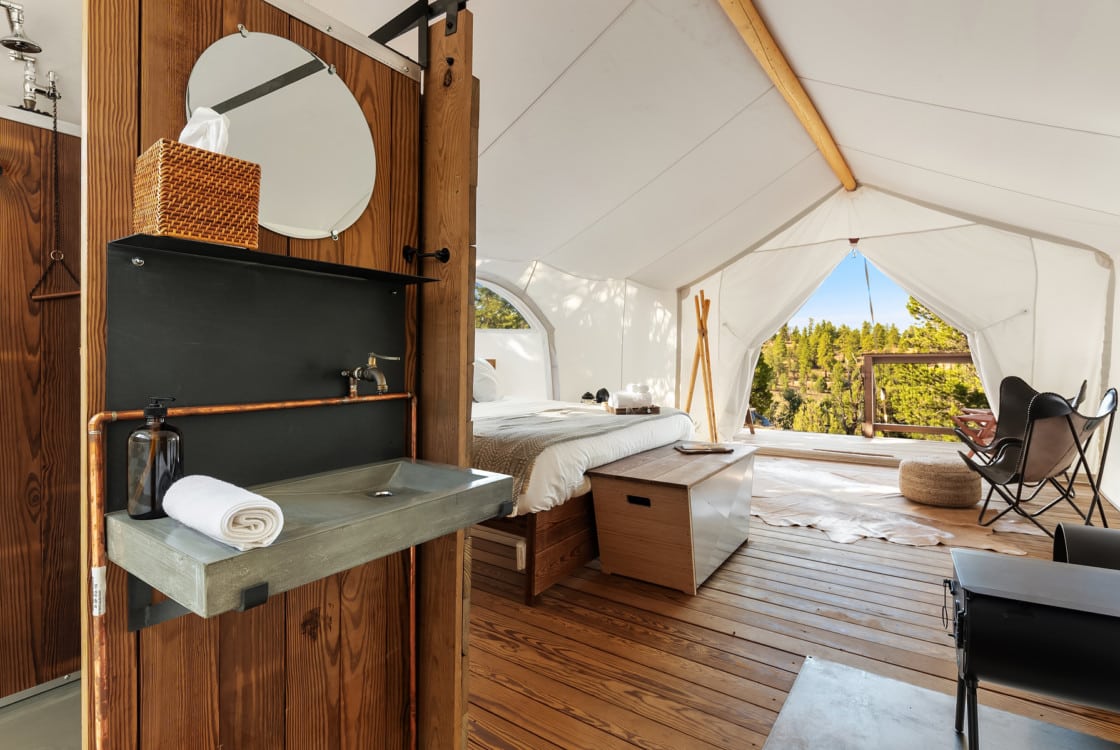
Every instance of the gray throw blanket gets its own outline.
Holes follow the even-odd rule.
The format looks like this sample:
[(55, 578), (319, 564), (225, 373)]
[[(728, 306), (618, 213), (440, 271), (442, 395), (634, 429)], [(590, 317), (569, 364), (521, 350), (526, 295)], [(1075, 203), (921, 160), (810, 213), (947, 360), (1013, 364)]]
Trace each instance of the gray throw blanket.
[(529, 414), (474, 419), (473, 465), (478, 468), (511, 475), (513, 479), (513, 496), (518, 497), (529, 480), (533, 464), (542, 451), (553, 445), (581, 438), (596, 436), (625, 428), (640, 422), (662, 419), (680, 413), (677, 409), (662, 406), (660, 414), (644, 415), (613, 415), (594, 407), (564, 407)]

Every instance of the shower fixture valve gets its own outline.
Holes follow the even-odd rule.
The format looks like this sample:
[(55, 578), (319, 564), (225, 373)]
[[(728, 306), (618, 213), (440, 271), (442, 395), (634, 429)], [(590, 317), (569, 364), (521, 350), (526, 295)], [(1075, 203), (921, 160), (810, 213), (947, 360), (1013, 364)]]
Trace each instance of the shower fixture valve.
[(48, 71), (48, 85), (44, 87), (38, 83), (37, 76), (36, 59), (22, 53), (10, 51), (9, 56), (12, 61), (22, 61), (24, 65), (23, 108), (34, 111), (37, 103), (37, 96), (41, 95), (53, 101), (60, 99), (61, 95), (57, 87), (57, 78), (54, 71)]

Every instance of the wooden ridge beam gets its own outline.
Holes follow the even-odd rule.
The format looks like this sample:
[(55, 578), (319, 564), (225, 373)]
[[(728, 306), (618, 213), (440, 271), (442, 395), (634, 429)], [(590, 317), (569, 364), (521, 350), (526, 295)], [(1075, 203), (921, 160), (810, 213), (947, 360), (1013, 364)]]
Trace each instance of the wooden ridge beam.
[(721, 6), (777, 89), (782, 95), (846, 190), (853, 191), (857, 186), (856, 181), (829, 130), (780, 49), (751, 0), (719, 0)]

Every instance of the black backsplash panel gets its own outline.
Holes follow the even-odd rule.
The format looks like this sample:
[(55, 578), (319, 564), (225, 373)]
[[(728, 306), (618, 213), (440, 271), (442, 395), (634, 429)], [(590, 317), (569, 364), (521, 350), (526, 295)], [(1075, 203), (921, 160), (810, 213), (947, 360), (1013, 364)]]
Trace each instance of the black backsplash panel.
[[(368, 352), (400, 357), (405, 351), (405, 285), (418, 279), (166, 238), (131, 237), (107, 246), (107, 410), (142, 409), (149, 396), (175, 396), (173, 407), (324, 398), (346, 395), (347, 383), (340, 370), (365, 363)], [(210, 475), (245, 486), (407, 455), (407, 400), (380, 403), (290, 409), (259, 413), (183, 417), (169, 420), (182, 431), (185, 473)], [(127, 435), (139, 422), (109, 424), (106, 442), (107, 510), (125, 508), (125, 446)], [(404, 391), (403, 362), (378, 361), (393, 394)], [(373, 383), (359, 385), (361, 395), (376, 393)]]

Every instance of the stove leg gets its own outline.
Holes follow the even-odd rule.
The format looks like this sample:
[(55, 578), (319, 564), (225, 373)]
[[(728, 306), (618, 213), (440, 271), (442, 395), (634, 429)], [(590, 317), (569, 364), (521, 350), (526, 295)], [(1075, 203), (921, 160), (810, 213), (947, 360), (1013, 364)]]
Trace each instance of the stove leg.
[(968, 732), (967, 737), (969, 750), (978, 750), (980, 746), (979, 742), (978, 733), (977, 692), (978, 682), (975, 677), (967, 680), (966, 688), (968, 723)]
[(958, 677), (956, 703), (955, 728), (956, 733), (960, 734), (963, 730), (965, 707), (965, 702), (966, 692), (965, 681), (963, 677)]

